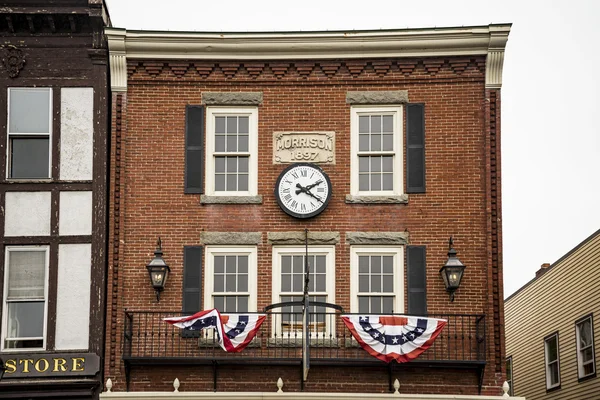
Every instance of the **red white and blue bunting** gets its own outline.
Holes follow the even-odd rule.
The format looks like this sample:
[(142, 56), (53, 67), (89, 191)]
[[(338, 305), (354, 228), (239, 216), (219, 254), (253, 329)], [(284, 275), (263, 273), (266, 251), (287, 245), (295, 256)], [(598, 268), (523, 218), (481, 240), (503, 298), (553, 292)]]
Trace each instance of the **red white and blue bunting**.
[(447, 320), (419, 317), (372, 315), (346, 315), (341, 318), (363, 349), (373, 356), (388, 363), (395, 359), (399, 363), (408, 362), (416, 358), (431, 346), (446, 324)]
[(255, 336), (266, 317), (264, 314), (233, 314), (229, 315), (225, 314), (221, 315), (217, 309), (202, 311), (190, 316), (165, 318), (164, 321), (182, 329), (196, 331), (208, 328), (215, 329), (220, 346), (227, 352), (240, 352), (246, 347)]

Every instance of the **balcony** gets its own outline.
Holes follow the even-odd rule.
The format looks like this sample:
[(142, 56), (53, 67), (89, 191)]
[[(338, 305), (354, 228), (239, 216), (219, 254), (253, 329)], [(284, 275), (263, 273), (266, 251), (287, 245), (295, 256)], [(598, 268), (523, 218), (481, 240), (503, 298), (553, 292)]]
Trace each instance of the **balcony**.
[[(212, 330), (194, 331), (184, 331), (163, 321), (164, 318), (182, 315), (178, 312), (125, 311), (125, 323), (123, 356), (128, 383), (131, 367), (138, 365), (212, 365), (215, 369), (214, 389), (217, 390), (216, 371), (217, 366), (230, 364), (241, 365), (296, 365), (302, 369), (302, 314), (290, 312), (266, 312), (267, 317), (253, 341), (240, 353), (227, 353), (220, 347)], [(387, 364), (373, 357), (360, 347), (342, 321), (340, 312), (311, 314), (310, 329), (310, 365), (350, 366), (389, 366), (391, 375), (391, 367), (443, 367), (475, 369), (478, 373), (481, 385), (486, 359), (486, 332), (484, 315), (453, 314), (429, 314), (428, 317), (446, 319), (447, 324), (430, 348), (410, 363), (398, 364), (394, 362)]]

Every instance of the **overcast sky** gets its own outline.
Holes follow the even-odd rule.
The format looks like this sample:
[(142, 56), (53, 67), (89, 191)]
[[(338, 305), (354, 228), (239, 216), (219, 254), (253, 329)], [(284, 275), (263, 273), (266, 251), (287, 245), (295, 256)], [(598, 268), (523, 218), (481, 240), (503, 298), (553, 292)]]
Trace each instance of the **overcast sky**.
[(305, 0), (296, 2), (249, 0), (206, 1), (190, 0), (106, 0), (114, 27), (151, 30), (192, 31), (290, 31), (380, 29), (483, 25), (509, 22), (513, 24), (506, 49), (502, 93), (502, 148), (504, 291), (506, 297), (531, 280), (542, 263), (552, 263), (600, 228), (600, 131), (596, 118), (600, 113), (600, 24), (600, 1), (505, 0), (405, 1), (398, 0), (356, 1)]

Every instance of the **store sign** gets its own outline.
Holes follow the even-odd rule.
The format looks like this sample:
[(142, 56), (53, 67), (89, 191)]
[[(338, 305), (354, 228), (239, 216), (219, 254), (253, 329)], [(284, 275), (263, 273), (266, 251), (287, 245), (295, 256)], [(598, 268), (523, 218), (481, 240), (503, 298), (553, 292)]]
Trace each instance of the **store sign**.
[(273, 152), (275, 164), (303, 162), (318, 163), (335, 163), (335, 132), (275, 132), (273, 138)]
[(3, 379), (20, 378), (52, 377), (69, 376), (94, 376), (99, 370), (100, 360), (98, 355), (91, 353), (58, 353), (56, 354), (22, 354), (2, 355), (6, 369)]

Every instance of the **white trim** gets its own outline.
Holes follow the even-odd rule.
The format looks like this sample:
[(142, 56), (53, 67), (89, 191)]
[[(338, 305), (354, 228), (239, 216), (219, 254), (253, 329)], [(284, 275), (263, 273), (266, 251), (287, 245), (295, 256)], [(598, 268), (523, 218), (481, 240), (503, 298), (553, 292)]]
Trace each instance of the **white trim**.
[[(555, 333), (544, 339), (544, 347), (545, 359), (544, 357), (545, 364), (546, 386), (546, 390), (555, 388), (560, 387), (561, 383), (560, 366), (560, 351), (558, 333)], [(557, 357), (555, 361), (551, 361), (556, 363), (558, 368), (558, 382), (554, 384), (551, 383), (550, 368), (550, 363), (548, 357), (548, 342), (555, 339), (557, 350)]]
[[(49, 245), (42, 245), (40, 246), (6, 246), (5, 249), (4, 272), (3, 295), (3, 301), (2, 305), (3, 309), (2, 316), (2, 330), (0, 347), (1, 351), (16, 352), (25, 352), (39, 350), (46, 350), (46, 344), (47, 336), (48, 294), (49, 268)], [(7, 303), (9, 271), (9, 253), (15, 251), (13, 252), (24, 251), (41, 251), (45, 252), (44, 287), (44, 304), (43, 327), (43, 343), (41, 348), (25, 348), (21, 349), (15, 348), (5, 349), (5, 339), (7, 334), (8, 320), (8, 307)]]
[[(577, 321), (575, 325), (576, 335), (576, 343), (577, 361), (578, 379), (588, 378), (586, 377), (592, 376), (596, 373), (595, 348), (593, 320), (593, 315), (590, 315)], [(580, 332), (579, 325), (589, 320), (590, 324), (590, 332), (592, 355), (591, 363), (593, 367), (593, 371), (585, 376), (584, 372), (584, 366), (583, 361), (581, 355), (580, 336)]]
[(213, 277), (214, 271), (214, 255), (248, 255), (248, 311), (253, 312), (257, 311), (257, 246), (205, 246), (204, 289), (203, 310), (213, 309), (213, 295), (214, 281)]
[(394, 258), (393, 270), (394, 280), (394, 293), (395, 297), (394, 308), (394, 313), (404, 313), (404, 288), (405, 284), (404, 273), (404, 246), (350, 246), (350, 312), (354, 313), (358, 312), (358, 259), (360, 255), (392, 255)]
[[(53, 123), (53, 89), (49, 87), (9, 87), (7, 93), (7, 122), (6, 126), (7, 134), (6, 161), (6, 179), (9, 180), (27, 181), (44, 179), (51, 179), (52, 175), (52, 145)], [(31, 91), (29, 90), (42, 91), (47, 91), (49, 96), (48, 125), (48, 133), (10, 133), (10, 110), (11, 100), (10, 95), (12, 90)], [(48, 135), (48, 176), (39, 178), (10, 178), (10, 154), (11, 148), (10, 141), (11, 137), (45, 136)]]
[[(286, 255), (300, 255), (304, 256), (306, 253), (306, 246), (273, 246), (272, 257), (272, 304), (281, 302), (281, 256)], [(309, 256), (314, 255), (326, 255), (326, 288), (325, 292), (317, 292), (313, 295), (327, 295), (327, 302), (335, 304), (335, 283), (336, 279), (335, 270), (335, 245), (310, 245), (308, 249)], [(335, 321), (331, 321), (327, 317), (326, 324), (326, 333), (335, 335)], [(272, 323), (272, 335), (275, 334), (276, 325)], [(328, 312), (334, 312), (331, 308)], [(275, 312), (281, 311), (276, 308)], [(297, 337), (301, 337), (300, 333)]]
[[(205, 196), (257, 196), (258, 166), (258, 107), (207, 107), (206, 128), (206, 136), (205, 177)], [(237, 153), (240, 155), (249, 155), (249, 166), (248, 187), (248, 191), (224, 191), (216, 192), (214, 188), (215, 183), (214, 174), (214, 148), (215, 144), (214, 125), (214, 120), (216, 116), (221, 116), (224, 115), (249, 116), (249, 134), (248, 153)], [(235, 155), (235, 153), (229, 153), (228, 154)]]
[[(352, 196), (400, 196), (404, 194), (404, 170), (403, 123), (403, 106), (399, 105), (395, 106), (384, 105), (380, 106), (351, 106), (351, 168), (350, 191)], [(376, 155), (381, 154), (388, 154), (394, 156), (393, 170), (393, 190), (389, 191), (359, 191), (359, 158), (358, 154), (359, 144), (359, 116), (367, 114), (380, 114), (393, 114), (394, 127), (393, 152), (370, 152)]]

